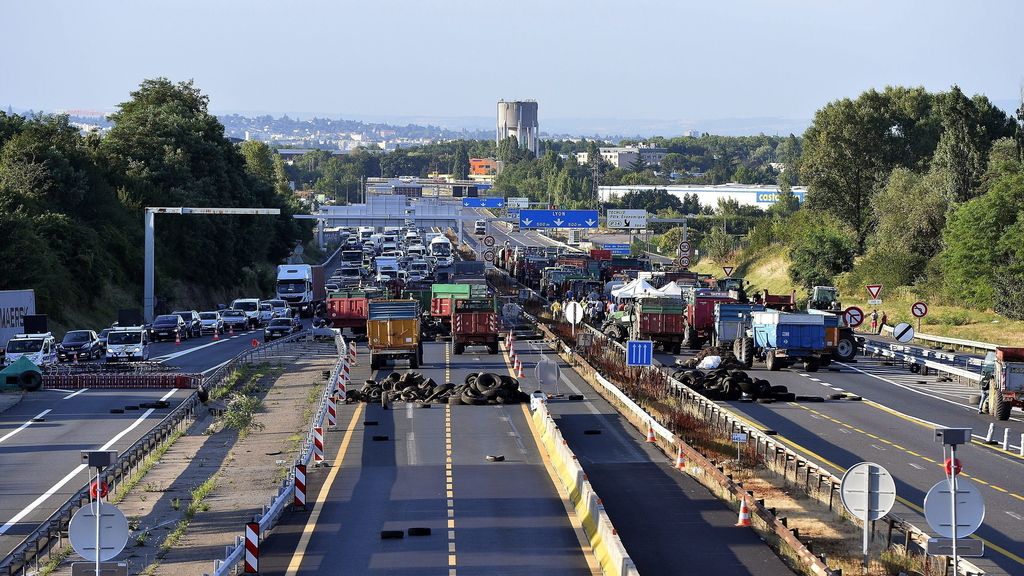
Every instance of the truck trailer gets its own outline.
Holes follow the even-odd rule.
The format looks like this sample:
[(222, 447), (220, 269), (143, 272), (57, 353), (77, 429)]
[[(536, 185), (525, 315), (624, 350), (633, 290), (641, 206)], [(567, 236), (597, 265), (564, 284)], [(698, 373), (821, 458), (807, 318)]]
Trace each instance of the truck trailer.
[(752, 312), (752, 324), (750, 333), (755, 347), (755, 355), (763, 359), (768, 370), (775, 371), (802, 361), (807, 372), (813, 372), (831, 359), (826, 341), (825, 320), (821, 315), (798, 313), (787, 313), (776, 311)]
[(299, 264), (291, 264), (278, 266), (277, 283), (277, 297), (285, 302), (302, 316), (310, 318), (323, 308), (326, 298), (325, 280), (323, 267), (319, 265)]
[(488, 347), (488, 354), (497, 354), (499, 347), (499, 334), (498, 315), (495, 309), (495, 299), (491, 298), (477, 298), (453, 300), (454, 307), (451, 323), (452, 345), (453, 353), (457, 355), (462, 354), (468, 346), (478, 345)]
[(370, 366), (372, 371), (383, 367), (388, 360), (407, 359), (411, 368), (416, 369), (422, 362), (423, 350), (420, 329), (420, 306), (415, 300), (389, 300), (380, 299), (369, 301), (366, 327), (370, 354)]

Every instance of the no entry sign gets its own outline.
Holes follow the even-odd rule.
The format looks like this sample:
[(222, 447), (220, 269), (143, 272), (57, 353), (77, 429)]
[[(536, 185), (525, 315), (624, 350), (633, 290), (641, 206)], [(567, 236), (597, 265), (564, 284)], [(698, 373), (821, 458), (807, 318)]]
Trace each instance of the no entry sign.
[(859, 326), (864, 322), (865, 315), (862, 309), (852, 305), (843, 312), (843, 318), (845, 322), (849, 327), (854, 328)]
[(919, 318), (924, 317), (928, 313), (928, 307), (926, 303), (920, 301), (913, 304), (911, 310), (914, 317)]

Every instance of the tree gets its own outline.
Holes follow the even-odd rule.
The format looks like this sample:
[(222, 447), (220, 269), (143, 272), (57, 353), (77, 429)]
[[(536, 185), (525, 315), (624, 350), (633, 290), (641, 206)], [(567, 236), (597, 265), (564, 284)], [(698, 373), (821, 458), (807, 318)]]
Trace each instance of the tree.
[(908, 272), (912, 278), (923, 272), (926, 262), (939, 252), (941, 245), (939, 241), (945, 222), (947, 203), (941, 187), (945, 176), (934, 171), (922, 176), (905, 168), (897, 168), (892, 172), (886, 185), (873, 197), (872, 206), (877, 227), (871, 241), (873, 246), (886, 249), (887, 253), (900, 255), (901, 264), (906, 264), (908, 256), (912, 265)]
[(245, 159), (246, 169), (249, 174), (260, 181), (267, 184), (274, 184), (275, 180), (275, 175), (274, 156), (273, 152), (267, 144), (263, 142), (252, 140), (248, 140), (241, 143), (239, 146), (240, 151)]
[(837, 274), (847, 271), (852, 267), (855, 250), (855, 244), (848, 236), (837, 230), (826, 226), (822, 226), (813, 229), (798, 240), (793, 246), (790, 253), (791, 262), (788, 274), (793, 281), (808, 289), (816, 285), (832, 285)]
[(497, 150), (497, 159), (507, 164), (515, 162), (522, 158), (517, 137), (513, 135), (503, 139), (498, 143)]
[(470, 167), (469, 156), (464, 145), (460, 144), (457, 149), (452, 163), (451, 174), (453, 178), (460, 180), (464, 180), (468, 178)]
[(682, 204), (679, 198), (664, 189), (641, 189), (628, 191), (618, 202), (617, 207), (629, 209), (645, 209), (649, 212), (656, 212), (667, 208), (680, 212), (682, 211)]
[(642, 155), (639, 152), (636, 157), (629, 165), (629, 170), (634, 174), (643, 172), (647, 167)]
[(961, 203), (973, 197), (977, 185), (985, 168), (988, 143), (985, 138), (984, 127), (979, 121), (978, 112), (973, 102), (964, 95), (956, 85), (941, 99), (940, 109), (943, 131), (931, 164), (946, 176), (944, 188), (947, 199), (951, 204)]
[(735, 243), (733, 237), (720, 228), (715, 225), (704, 237), (701, 244), (705, 252), (714, 260), (721, 262), (727, 259), (735, 248)]

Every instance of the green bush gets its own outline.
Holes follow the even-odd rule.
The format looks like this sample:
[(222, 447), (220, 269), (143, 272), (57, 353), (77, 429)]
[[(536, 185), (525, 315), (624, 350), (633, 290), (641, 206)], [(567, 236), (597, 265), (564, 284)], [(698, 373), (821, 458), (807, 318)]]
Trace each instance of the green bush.
[(945, 312), (947, 313), (934, 314), (929, 316), (931, 323), (952, 326), (964, 326), (972, 323), (970, 316), (965, 312)]

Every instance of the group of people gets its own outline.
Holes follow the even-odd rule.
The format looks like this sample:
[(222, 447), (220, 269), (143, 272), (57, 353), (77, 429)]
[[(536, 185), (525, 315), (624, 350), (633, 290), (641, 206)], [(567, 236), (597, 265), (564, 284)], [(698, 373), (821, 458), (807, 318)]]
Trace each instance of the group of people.
[(594, 292), (587, 295), (575, 295), (571, 290), (566, 293), (565, 299), (554, 298), (550, 299), (549, 310), (552, 318), (558, 319), (562, 318), (566, 307), (573, 302), (577, 302), (583, 307), (584, 315), (584, 321), (599, 327), (608, 315), (612, 314), (618, 308), (614, 301)]
[(875, 334), (880, 334), (882, 327), (886, 325), (887, 321), (887, 315), (883, 310), (879, 319), (879, 313), (877, 309), (873, 309), (870, 315), (869, 314), (870, 322), (871, 332)]

